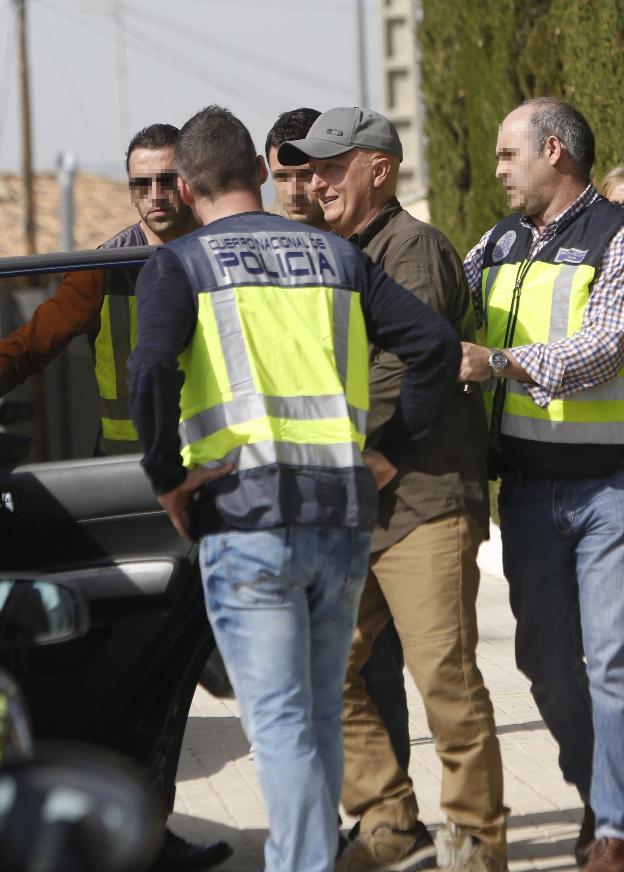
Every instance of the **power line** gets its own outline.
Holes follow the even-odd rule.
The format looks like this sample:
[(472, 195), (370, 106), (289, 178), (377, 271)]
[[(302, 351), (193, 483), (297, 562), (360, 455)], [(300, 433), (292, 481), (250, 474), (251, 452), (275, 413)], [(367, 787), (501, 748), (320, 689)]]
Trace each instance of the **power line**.
[[(311, 7), (309, 0), (302, 0), (301, 5), (295, 5), (293, 0), (263, 0), (262, 9), (272, 8), (290, 11), (302, 11), (309, 12)], [(335, 12), (350, 12), (348, 6), (343, 5), (337, 0), (323, 4), (316, 1), (313, 7), (315, 11), (320, 10)], [(227, 0), (227, 6), (259, 7), (257, 0)], [(212, 2), (223, 2), (223, 0), (212, 0)], [(202, 4), (211, 0), (201, 0)], [(187, 2), (193, 2), (193, 0), (187, 0)], [(346, 1), (342, 0), (342, 4)]]
[[(188, 58), (180, 54), (175, 55), (170, 46), (166, 44), (148, 40), (143, 32), (137, 31), (126, 23), (126, 31), (136, 43), (132, 48), (147, 57), (154, 59), (163, 65), (199, 79), (206, 85), (210, 83), (203, 68), (189, 62)], [(50, 9), (60, 15), (73, 21), (79, 25), (108, 39), (113, 39), (113, 34), (107, 30), (94, 26), (91, 18), (87, 19), (75, 15), (72, 8), (63, 5), (63, 0), (43, 0)], [(253, 98), (247, 93), (239, 91), (232, 87), (231, 83), (227, 84), (220, 82), (218, 86), (212, 85), (212, 87), (233, 95), (257, 112), (259, 103), (267, 109), (272, 108), (254, 93)]]
[(164, 28), (167, 33), (175, 32), (186, 40), (197, 44), (204, 48), (209, 48), (230, 60), (235, 56), (238, 61), (243, 61), (255, 67), (260, 66), (274, 73), (296, 78), (314, 87), (323, 87), (333, 92), (337, 91), (350, 96), (352, 91), (340, 85), (333, 79), (325, 79), (317, 75), (310, 75), (300, 69), (266, 57), (234, 45), (223, 43), (195, 30), (191, 30), (180, 25), (178, 21), (165, 17), (154, 12), (150, 9), (148, 13), (126, 5), (125, 12), (125, 17), (132, 16), (139, 19), (142, 27), (158, 25)]
[(122, 151), (129, 138), (128, 101), (128, 85), (126, 43), (124, 28), (122, 0), (114, 0), (112, 14), (114, 26), (116, 53), (116, 64), (118, 91), (120, 131)]
[[(163, 52), (171, 55), (172, 63), (167, 64), (177, 70), (182, 67), (206, 84), (209, 83), (204, 68), (192, 63), (188, 57), (174, 51), (169, 44), (150, 38), (146, 37), (145, 33), (126, 22), (126, 32), (134, 38), (142, 46), (151, 46), (153, 50), (151, 56), (164, 63), (162, 59)], [(270, 109), (269, 104), (256, 97), (256, 91), (251, 96), (249, 90), (240, 90), (232, 85), (231, 77), (225, 85), (220, 81), (218, 86), (214, 87), (232, 94), (247, 105), (257, 110), (259, 103)], [(261, 93), (272, 95), (275, 99), (279, 99), (279, 95), (264, 87)]]

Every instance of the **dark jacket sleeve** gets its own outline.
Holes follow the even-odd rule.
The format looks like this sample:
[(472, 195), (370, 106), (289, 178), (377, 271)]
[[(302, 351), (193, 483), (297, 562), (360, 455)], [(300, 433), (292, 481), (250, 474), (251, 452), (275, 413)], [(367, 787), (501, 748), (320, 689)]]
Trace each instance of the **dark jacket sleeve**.
[(86, 270), (66, 274), (58, 286), (54, 295), (36, 308), (30, 320), (17, 329), (6, 338), (0, 341), (0, 397), (33, 374), (39, 372), (52, 360), (63, 351), (73, 338), (82, 334), (93, 332), (98, 329), (100, 308), (102, 304), (102, 273), (98, 270)]
[(167, 249), (159, 249), (146, 263), (139, 276), (136, 286), (138, 325), (137, 343), (128, 364), (130, 409), (144, 454), (142, 464), (157, 494), (167, 493), (182, 483), (186, 475), (180, 455), (178, 428), (180, 417), (180, 393), (184, 379), (178, 364), (178, 357), (188, 343), (196, 324), (196, 311), (192, 291), (185, 273), (175, 255)]
[(396, 465), (407, 449), (422, 442), (431, 433), (441, 416), (452, 390), (456, 385), (461, 357), (461, 350), (457, 334), (443, 318), (380, 270), (367, 256), (363, 255), (365, 262), (366, 279), (361, 298), (369, 339), (373, 345), (398, 357), (405, 364), (400, 386), (399, 402), (392, 415), (379, 432), (375, 447)]

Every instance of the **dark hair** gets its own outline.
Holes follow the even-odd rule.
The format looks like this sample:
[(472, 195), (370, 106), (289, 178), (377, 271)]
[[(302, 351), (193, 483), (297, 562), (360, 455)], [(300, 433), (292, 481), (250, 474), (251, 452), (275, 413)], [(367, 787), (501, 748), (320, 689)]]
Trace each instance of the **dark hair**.
[(270, 147), (278, 148), (283, 142), (292, 140), (305, 138), (312, 125), (321, 114), (318, 110), (307, 108), (301, 108), (281, 113), (266, 137), (265, 153), (268, 160)]
[(569, 103), (557, 98), (543, 97), (528, 100), (520, 105), (535, 108), (530, 120), (535, 133), (537, 151), (540, 155), (548, 137), (555, 136), (565, 148), (574, 162), (578, 164), (584, 175), (588, 177), (595, 160), (595, 140), (594, 135), (585, 117)]
[(129, 161), (132, 151), (137, 148), (153, 149), (157, 149), (168, 146), (175, 146), (180, 132), (178, 128), (170, 124), (164, 123), (156, 123), (145, 127), (138, 131), (132, 138), (129, 144), (126, 154), (126, 171), (129, 171)]
[(226, 108), (214, 104), (199, 111), (182, 126), (176, 147), (176, 165), (179, 173), (188, 183), (195, 194), (213, 199), (217, 194), (237, 190), (255, 190), (259, 185), (255, 147), (246, 126)]

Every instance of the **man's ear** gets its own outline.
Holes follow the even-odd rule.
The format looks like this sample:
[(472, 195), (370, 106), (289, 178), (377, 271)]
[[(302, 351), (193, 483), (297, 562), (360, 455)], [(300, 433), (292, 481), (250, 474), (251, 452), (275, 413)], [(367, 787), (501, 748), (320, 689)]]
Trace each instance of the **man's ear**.
[(375, 156), (371, 162), (372, 180), (374, 188), (378, 188), (382, 187), (388, 178), (391, 170), (391, 160), (386, 156), (381, 154)]
[(547, 157), (551, 166), (555, 166), (561, 159), (563, 152), (563, 147), (559, 139), (555, 136), (549, 136), (545, 143), (543, 152)]
[(268, 177), (268, 171), (265, 159), (263, 155), (257, 155), (256, 159), (258, 178), (259, 185), (263, 185), (266, 181)]
[(195, 200), (195, 197), (186, 179), (181, 176), (178, 176), (178, 190), (183, 203), (191, 208)]

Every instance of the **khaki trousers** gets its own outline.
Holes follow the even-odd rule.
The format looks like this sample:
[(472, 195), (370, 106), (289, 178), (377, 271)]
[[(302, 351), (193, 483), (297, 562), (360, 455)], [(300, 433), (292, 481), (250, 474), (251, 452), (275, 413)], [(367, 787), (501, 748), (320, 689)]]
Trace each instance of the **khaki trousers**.
[(397, 830), (412, 830), (418, 818), (418, 807), (411, 779), (398, 765), (387, 733), (359, 673), (369, 657), (375, 639), (392, 616), (401, 641), (407, 666), (422, 697), (428, 722), (442, 766), (441, 808), (449, 820), (487, 844), (498, 856), (506, 853), (506, 809), (503, 804), (502, 765), (490, 698), (476, 663), (477, 628), (476, 609), (479, 575), (476, 556), (484, 531), (469, 515), (454, 513), (424, 524), (386, 551), (373, 554), (360, 605), (358, 620), (347, 668), (344, 714), (345, 772), (342, 801), (348, 814), (361, 817), (361, 830), (370, 831), (382, 822)]

